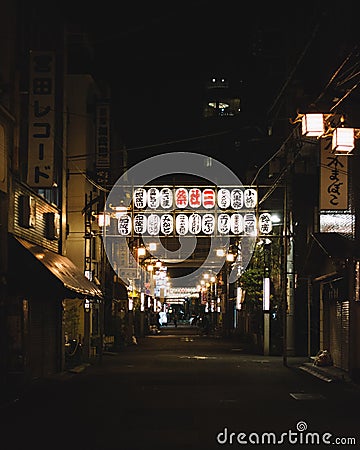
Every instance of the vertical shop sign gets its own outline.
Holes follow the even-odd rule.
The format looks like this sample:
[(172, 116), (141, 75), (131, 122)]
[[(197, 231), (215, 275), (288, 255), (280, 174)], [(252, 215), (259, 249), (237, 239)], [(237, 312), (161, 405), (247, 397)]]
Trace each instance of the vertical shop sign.
[(27, 182), (29, 186), (39, 188), (49, 188), (53, 186), (54, 181), (54, 159), (55, 137), (55, 56), (53, 52), (42, 52), (31, 52), (30, 57), (29, 103), (28, 149), (28, 161)]
[(97, 105), (97, 111), (96, 118), (97, 122), (96, 129), (96, 177), (97, 183), (105, 187), (110, 184), (110, 107), (108, 103), (102, 103)]
[(331, 138), (322, 138), (320, 142), (320, 210), (348, 210), (348, 169), (347, 156), (341, 155), (336, 155), (332, 153), (331, 144)]

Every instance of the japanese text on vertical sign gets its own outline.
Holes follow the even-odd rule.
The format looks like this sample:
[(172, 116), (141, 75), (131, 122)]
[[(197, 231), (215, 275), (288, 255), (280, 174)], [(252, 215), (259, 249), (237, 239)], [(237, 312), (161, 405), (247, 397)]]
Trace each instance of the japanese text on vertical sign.
[(105, 186), (109, 184), (110, 166), (110, 108), (108, 103), (102, 103), (97, 106), (97, 125), (96, 134), (97, 132), (96, 141), (96, 164), (97, 182), (101, 185)]
[(331, 150), (331, 139), (321, 139), (321, 155), (320, 160), (321, 164), (320, 175), (320, 210), (346, 210), (348, 207), (348, 184), (347, 161), (347, 157), (342, 155), (335, 155)]
[(45, 188), (52, 187), (54, 182), (54, 151), (55, 135), (54, 131), (55, 123), (55, 57), (53, 52), (32, 52), (30, 56), (29, 108), (28, 158), (28, 166), (27, 181), (30, 187)]

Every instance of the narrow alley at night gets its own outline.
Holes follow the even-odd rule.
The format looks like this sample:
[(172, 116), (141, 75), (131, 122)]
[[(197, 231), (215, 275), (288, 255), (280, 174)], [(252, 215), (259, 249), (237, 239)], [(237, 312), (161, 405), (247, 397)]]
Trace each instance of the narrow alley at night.
[(360, 44), (355, 2), (343, 2), (338, 12), (318, 0), (297, 6), (275, 3), (241, 5), (234, 1), (213, 4), (204, 0), (188, 2), (106, 2), (94, 6), (84, 1), (2, 0), (0, 44), (0, 371), (1, 449), (16, 450), (27, 446), (39, 449), (135, 450), (149, 447), (204, 450), (242, 446), (340, 446), (347, 448), (359, 446), (360, 329), (359, 158), (360, 118)]

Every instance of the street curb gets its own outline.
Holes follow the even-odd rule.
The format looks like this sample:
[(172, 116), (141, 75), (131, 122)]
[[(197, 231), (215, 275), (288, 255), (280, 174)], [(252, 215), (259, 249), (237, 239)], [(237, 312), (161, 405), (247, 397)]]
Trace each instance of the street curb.
[(304, 371), (308, 373), (321, 379), (326, 382), (342, 382), (350, 384), (355, 387), (360, 388), (360, 386), (354, 383), (354, 382), (346, 372), (340, 369), (333, 366), (323, 366), (325, 367), (316, 366), (310, 362), (304, 362), (299, 368)]
[(331, 382), (335, 381), (335, 379), (319, 372), (309, 367), (305, 366), (300, 366), (299, 369), (308, 373), (326, 382)]

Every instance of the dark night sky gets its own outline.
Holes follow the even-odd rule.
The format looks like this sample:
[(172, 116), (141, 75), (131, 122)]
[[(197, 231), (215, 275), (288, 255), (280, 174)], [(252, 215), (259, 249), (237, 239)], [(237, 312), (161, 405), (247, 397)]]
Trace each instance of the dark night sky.
[(95, 46), (95, 65), (97, 73), (111, 84), (119, 132), (123, 137), (127, 146), (143, 145), (201, 134), (197, 127), (204, 84), (213, 73), (218, 73), (236, 81), (242, 81), (242, 109), (245, 118), (255, 121), (254, 125), (262, 127), (266, 121), (277, 119), (277, 107), (285, 102), (287, 90), (277, 99), (289, 80), (293, 83), (297, 82), (304, 87), (304, 101), (316, 98), (353, 45), (356, 32), (355, 2), (343, 2), (336, 12), (323, 2), (268, 2), (264, 3), (231, 1), (213, 2), (198, 0), (187, 2), (154, 1), (150, 2), (124, 2), (104, 1), (94, 4), (81, 0), (75, 1), (64, 0), (58, 3), (58, 9), (68, 22), (81, 24), (92, 36)]

